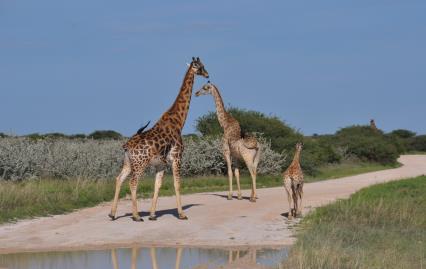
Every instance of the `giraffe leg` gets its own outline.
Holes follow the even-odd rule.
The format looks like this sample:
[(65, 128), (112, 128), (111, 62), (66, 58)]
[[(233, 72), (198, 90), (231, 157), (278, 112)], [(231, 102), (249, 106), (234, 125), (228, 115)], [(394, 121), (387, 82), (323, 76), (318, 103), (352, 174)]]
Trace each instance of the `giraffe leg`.
[(298, 210), (296, 212), (296, 217), (302, 217), (302, 213), (303, 207), (302, 203), (303, 197), (303, 182), (298, 185), (298, 193), (297, 193), (299, 196), (298, 203), (299, 201)]
[(293, 184), (292, 185), (292, 193), (294, 209), (293, 212), (293, 216), (295, 217), (297, 216), (296, 213), (298, 210), (298, 201), (297, 188), (298, 187)]
[(180, 176), (181, 160), (181, 147), (177, 148), (172, 148), (171, 153), (173, 177), (174, 177), (174, 185), (176, 197), (177, 206), (178, 214), (178, 218), (184, 220), (188, 219), (188, 218), (183, 212), (181, 203), (180, 190), (180, 186), (181, 180)]
[(235, 168), (234, 173), (236, 178), (238, 193), (238, 200), (242, 200), (242, 195), (240, 185), (240, 177), (239, 168)]
[(284, 180), (284, 187), (286, 191), (287, 195), (288, 201), (289, 206), (288, 219), (292, 219), (293, 217), (292, 213), (293, 215), (292, 199), (293, 201), (292, 196), (291, 183), (291, 179), (287, 177), (285, 177)]
[(133, 172), (132, 177), (129, 183), (130, 187), (132, 203), (132, 219), (135, 221), (143, 221), (141, 217), (140, 218), (139, 213), (137, 209), (137, 190), (138, 180), (141, 174), (142, 176), (143, 172), (138, 172), (140, 173)]
[(255, 171), (257, 171), (257, 168), (260, 160), (261, 154), (262, 151), (260, 146), (259, 146), (256, 151), (253, 164)]
[(164, 170), (163, 170), (156, 173), (154, 194), (152, 201), (152, 205), (151, 207), (149, 220), (156, 220), (157, 218), (155, 213), (156, 211), (157, 202), (160, 188), (161, 187), (164, 175)]
[(131, 172), (130, 161), (128, 156), (125, 152), (124, 162), (122, 170), (119, 175), (116, 179), (116, 183), (115, 192), (114, 198), (110, 214), (108, 215), (112, 220), (116, 220), (116, 215), (117, 207), (121, 186), (124, 181)]
[(257, 174), (255, 164), (255, 159), (257, 152), (257, 150), (246, 149), (243, 145), (240, 151), (247, 167), (250, 173), (250, 175), (252, 179), (252, 189), (250, 198), (250, 202), (256, 202), (256, 178)]
[(256, 170), (252, 167), (253, 168), (249, 169), (252, 180), (252, 191), (250, 199), (251, 202), (256, 202), (257, 197), (256, 190), (257, 190), (256, 185), (256, 176), (257, 178)]
[(224, 155), (227, 165), (227, 170), (229, 182), (229, 187), (228, 200), (232, 200), (233, 190), (232, 191), (233, 186), (232, 181), (233, 174), (232, 169), (232, 164), (230, 150), (229, 145), (225, 142), (223, 146), (224, 150)]

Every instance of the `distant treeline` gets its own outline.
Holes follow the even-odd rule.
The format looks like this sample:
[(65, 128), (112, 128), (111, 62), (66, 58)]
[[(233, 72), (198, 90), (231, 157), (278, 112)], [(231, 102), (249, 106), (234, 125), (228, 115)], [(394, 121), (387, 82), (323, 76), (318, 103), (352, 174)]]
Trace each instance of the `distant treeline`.
[[(87, 135), (85, 134), (75, 134), (69, 135), (57, 132), (44, 134), (34, 133), (26, 135), (20, 136), (35, 140), (40, 139), (58, 138), (77, 139), (87, 139), (85, 138), (92, 139), (106, 139), (119, 140), (124, 138), (125, 137), (118, 132), (111, 130), (97, 130)], [(8, 135), (3, 133), (0, 133), (0, 138), (11, 137), (16, 137), (14, 136)]]

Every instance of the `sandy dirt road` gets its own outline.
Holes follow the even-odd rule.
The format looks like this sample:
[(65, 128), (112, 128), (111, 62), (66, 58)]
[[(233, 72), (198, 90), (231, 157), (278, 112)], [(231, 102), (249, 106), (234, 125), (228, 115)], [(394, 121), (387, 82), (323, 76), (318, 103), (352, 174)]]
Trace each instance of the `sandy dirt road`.
[[(142, 211), (144, 222), (133, 222), (130, 217), (125, 215), (131, 212), (131, 201), (121, 199), (118, 209), (118, 215), (123, 217), (111, 222), (107, 216), (110, 209), (110, 203), (105, 203), (95, 207), (84, 209), (68, 214), (22, 221), (15, 224), (0, 225), (0, 253), (8, 253), (28, 251), (46, 251), (84, 249), (97, 249), (137, 245), (144, 246), (186, 246), (209, 247), (239, 247), (285, 246), (293, 243), (292, 228), (295, 223), (286, 219), (282, 214), (288, 212), (287, 200), (283, 187), (258, 189), (258, 203), (250, 203), (247, 199), (227, 201), (225, 192), (186, 195), (182, 197), (185, 212), (190, 220), (183, 221), (176, 218), (175, 197), (159, 197), (158, 221), (149, 221), (147, 217), (151, 200), (139, 200), (139, 207)], [(404, 165), (399, 168), (375, 172), (333, 180), (305, 184), (304, 214), (314, 208), (340, 198), (344, 198), (364, 187), (377, 183), (426, 174), (426, 155), (405, 155), (398, 160)], [(245, 190), (242, 195), (248, 195), (249, 191)]]

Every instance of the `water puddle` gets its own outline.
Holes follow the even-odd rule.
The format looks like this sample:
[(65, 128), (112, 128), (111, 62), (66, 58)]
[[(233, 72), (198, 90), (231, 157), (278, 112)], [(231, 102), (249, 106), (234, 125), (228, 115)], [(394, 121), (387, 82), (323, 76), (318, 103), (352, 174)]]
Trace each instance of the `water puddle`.
[(106, 250), (83, 251), (61, 252), (29, 253), (24, 253), (0, 255), (0, 269), (6, 268), (9, 269), (60, 269), (90, 268), (97, 269), (149, 268), (156, 269), (204, 269), (227, 268), (278, 268), (281, 262), (287, 258), (288, 248), (276, 249), (245, 249), (237, 250), (193, 248), (143, 248), (135, 247), (133, 248), (122, 248)]

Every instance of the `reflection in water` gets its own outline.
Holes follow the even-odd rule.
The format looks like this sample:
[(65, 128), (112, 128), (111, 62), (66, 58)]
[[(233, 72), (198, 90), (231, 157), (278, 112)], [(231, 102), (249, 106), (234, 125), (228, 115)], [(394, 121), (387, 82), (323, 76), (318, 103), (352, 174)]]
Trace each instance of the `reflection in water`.
[[(139, 248), (134, 247), (133, 249), (132, 247), (131, 265), (131, 269), (136, 269), (137, 267), (137, 263), (139, 251)], [(151, 249), (150, 247), (150, 255), (152, 267), (152, 269), (159, 269), (157, 259), (156, 250), (157, 249), (152, 247)], [(120, 269), (117, 257), (116, 249), (112, 249), (111, 252), (111, 257), (113, 268), (114, 269)], [(182, 248), (177, 248), (176, 251), (176, 256), (175, 269), (180, 269), (181, 258), (182, 254)]]
[(213, 269), (223, 266), (232, 268), (232, 265), (246, 264), (252, 264), (254, 269), (257, 264), (268, 266), (276, 266), (287, 257), (287, 249), (235, 249), (231, 250), (217, 249), (177, 248), (145, 248), (135, 247), (130, 249), (119, 249), (92, 251), (57, 252), (39, 253), (25, 253), (0, 255), (0, 268), (17, 269), (23, 268), (36, 269), (49, 269), (62, 268), (67, 269), (82, 268), (107, 269), (105, 268), (118, 269), (129, 268), (134, 269), (138, 268), (167, 269), (173, 268), (178, 269)]

